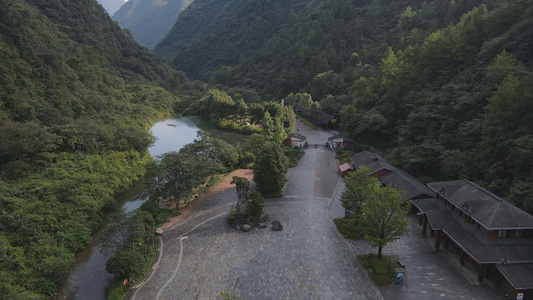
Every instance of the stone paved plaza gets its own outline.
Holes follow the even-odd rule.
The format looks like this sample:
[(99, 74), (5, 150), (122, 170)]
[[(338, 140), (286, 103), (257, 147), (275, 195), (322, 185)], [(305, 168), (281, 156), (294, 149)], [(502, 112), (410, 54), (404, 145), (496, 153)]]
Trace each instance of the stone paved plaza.
[[(400, 259), (407, 265), (407, 276), (405, 284), (377, 289), (357, 262), (356, 253), (376, 252), (366, 241), (346, 241), (337, 230), (331, 218), (343, 217), (344, 211), (338, 200), (344, 187), (336, 170), (338, 165), (333, 151), (323, 148), (309, 148), (296, 167), (289, 170), (283, 197), (265, 199), (265, 211), (270, 217), (268, 223), (278, 219), (283, 226), (283, 231), (272, 231), (270, 227), (243, 232), (232, 228), (225, 223), (229, 207), (236, 204), (237, 194), (234, 188), (209, 197), (184, 221), (165, 231), (162, 237), (160, 260), (154, 265), (152, 273), (133, 294), (133, 299), (222, 299), (221, 293), (232, 294), (239, 299), (497, 299), (502, 297), (488, 285), (472, 286), (439, 254), (433, 254), (430, 247), (421, 237), (418, 229), (411, 223), (411, 235), (401, 239), (384, 248), (384, 252)], [(324, 143), (331, 134), (324, 131), (316, 132), (298, 123), (299, 133), (308, 136), (309, 143)]]

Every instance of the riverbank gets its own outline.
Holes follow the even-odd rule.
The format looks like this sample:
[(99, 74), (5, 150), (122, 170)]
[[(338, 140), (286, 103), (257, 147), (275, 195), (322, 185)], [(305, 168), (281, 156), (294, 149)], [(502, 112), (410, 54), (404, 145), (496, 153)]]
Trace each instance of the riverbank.
[(226, 190), (234, 187), (235, 185), (231, 183), (233, 176), (237, 176), (246, 178), (250, 181), (254, 180), (253, 179), (253, 170), (249, 169), (236, 169), (227, 175), (206, 193), (200, 195), (194, 200), (192, 204), (185, 208), (181, 209), (181, 214), (173, 217), (169, 217), (165, 223), (161, 225), (158, 229), (163, 230), (163, 231), (179, 223), (189, 216), (205, 199), (211, 196)]

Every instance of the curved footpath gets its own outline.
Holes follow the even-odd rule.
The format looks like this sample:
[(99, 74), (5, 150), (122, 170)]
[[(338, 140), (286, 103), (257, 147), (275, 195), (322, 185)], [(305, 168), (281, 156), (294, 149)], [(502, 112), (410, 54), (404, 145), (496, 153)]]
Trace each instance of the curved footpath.
[[(237, 196), (234, 188), (222, 191), (207, 198), (186, 216), (184, 211), (180, 216), (181, 220), (172, 220), (173, 225), (167, 225), (160, 242), (160, 259), (152, 266), (152, 273), (127, 297), (133, 299), (221, 299), (221, 293), (232, 294), (241, 299), (383, 299), (359, 265), (354, 252), (348, 243), (338, 232), (328, 213), (340, 181), (334, 152), (323, 148), (310, 148), (295, 167), (290, 169), (283, 197), (265, 199), (265, 211), (270, 217), (269, 221), (278, 220), (283, 224), (283, 231), (272, 231), (269, 227), (262, 229), (255, 228), (249, 232), (238, 231), (226, 225), (226, 217), (230, 207), (236, 204)], [(299, 133), (307, 136), (310, 144), (317, 143), (323, 144), (332, 133), (324, 131), (315, 131), (298, 123)]]

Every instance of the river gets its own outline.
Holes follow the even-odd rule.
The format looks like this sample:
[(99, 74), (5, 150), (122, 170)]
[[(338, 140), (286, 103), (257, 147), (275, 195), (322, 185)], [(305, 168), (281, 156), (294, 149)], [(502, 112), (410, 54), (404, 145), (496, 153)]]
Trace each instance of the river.
[[(121, 210), (128, 212), (138, 209), (148, 196), (145, 192), (145, 188), (140, 180), (131, 186), (128, 190), (116, 196), (119, 208), (115, 211), (108, 214), (104, 219), (103, 225), (95, 233), (93, 240), (86, 248), (76, 253), (75, 258), (76, 268), (67, 279), (60, 289), (60, 293), (57, 299), (81, 300), (88, 299), (95, 300), (106, 299), (105, 289), (114, 276), (105, 271), (105, 264), (111, 255), (103, 255), (98, 250), (99, 240), (111, 214), (115, 213)], [(215, 129), (207, 122), (197, 117), (180, 117), (178, 118), (171, 118), (155, 123), (150, 130), (156, 138), (156, 142), (148, 149), (150, 154), (155, 157), (170, 151), (177, 151), (187, 144), (193, 141), (197, 136), (197, 131), (200, 129), (207, 131), (213, 135), (231, 142), (238, 138), (237, 135), (223, 132)]]

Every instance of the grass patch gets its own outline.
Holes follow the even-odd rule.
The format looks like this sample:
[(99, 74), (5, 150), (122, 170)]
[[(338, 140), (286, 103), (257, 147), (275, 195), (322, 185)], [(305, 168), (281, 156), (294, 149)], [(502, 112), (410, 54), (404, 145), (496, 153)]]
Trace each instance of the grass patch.
[(123, 279), (117, 280), (114, 278), (106, 288), (107, 292), (107, 300), (121, 300), (128, 290), (140, 280), (142, 279), (149, 267), (153, 258), (155, 250), (155, 244), (151, 244), (149, 248), (147, 259), (144, 265), (144, 269), (145, 271), (141, 274), (135, 275), (133, 279), (135, 282), (128, 282), (126, 290), (124, 290)]
[(298, 147), (291, 147), (293, 148), (284, 149), (284, 153), (288, 158), (290, 162), (290, 167), (292, 167), (296, 166), (298, 161), (304, 154), (302, 149)]
[(315, 130), (318, 130), (318, 127), (317, 126), (313, 124), (309, 121), (303, 118), (298, 119), (303, 123), (310, 127), (311, 128)]
[(364, 254), (358, 256), (358, 260), (362, 267), (367, 270), (370, 278), (377, 286), (383, 286), (390, 285), (394, 280), (396, 274), (394, 269), (399, 267), (398, 266), (395, 260), (391, 257), (383, 254), (381, 259), (377, 259), (377, 254)]
[(363, 234), (362, 234), (357, 221), (357, 218), (338, 218), (334, 219), (334, 221), (339, 231), (345, 238), (349, 239), (358, 240), (363, 239)]
[(209, 192), (211, 187), (215, 186), (220, 180), (221, 182), (222, 177), (216, 175), (210, 177), (206, 184), (198, 188), (197, 195), (199, 195), (204, 194)]
[(343, 164), (344, 163), (351, 163), (350, 157), (352, 157), (355, 153), (354, 151), (350, 150), (346, 150), (341, 148), (341, 149), (336, 150), (336, 156), (337, 156), (339, 161), (339, 165)]

